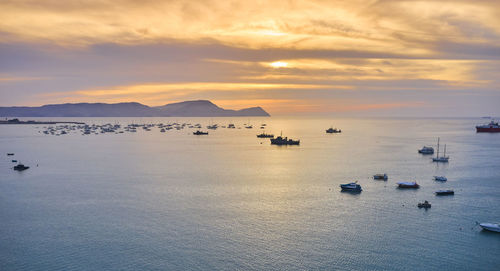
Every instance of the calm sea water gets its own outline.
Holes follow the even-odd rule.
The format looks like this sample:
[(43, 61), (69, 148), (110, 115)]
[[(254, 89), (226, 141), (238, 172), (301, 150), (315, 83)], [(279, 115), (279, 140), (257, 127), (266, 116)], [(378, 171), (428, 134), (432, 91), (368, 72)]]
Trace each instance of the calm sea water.
[[(206, 136), (192, 136), (192, 129), (160, 133), (156, 127), (150, 132), (82, 136), (78, 133), (61, 136), (50, 136), (39, 133), (43, 126), (0, 125), (0, 270), (364, 270), (498, 270), (500, 263), (500, 234), (482, 231), (476, 222), (500, 222), (500, 134), (476, 134), (474, 126), (487, 120), (475, 119), (366, 119), (278, 118), (246, 118), (189, 118), (77, 119), (89, 123), (167, 123), (176, 122), (234, 124), (241, 126), (250, 120), (255, 129), (219, 129)], [(301, 139), (301, 146), (271, 146), (268, 139), (256, 139), (260, 122), (269, 124), (265, 131)], [(424, 145), (435, 145), (438, 135), (451, 158), (449, 164), (432, 163), (429, 156), (419, 155), (416, 150)], [(360, 194), (340, 193), (339, 184), (358, 180), (364, 189)], [(422, 185), (419, 190), (398, 190), (395, 182), (415, 180)], [(24, 172), (13, 172), (11, 159), (17, 159), (32, 167)], [(448, 188), (455, 189), (455, 196), (435, 197), (434, 191)], [(415, 204), (427, 199), (433, 204), (430, 210), (418, 209)], [(372, 174), (387, 172), (389, 181), (373, 181)], [(327, 134), (323, 131), (332, 125), (342, 128), (342, 134)], [(441, 183), (432, 180), (433, 175), (446, 175), (449, 182)], [(15, 152), (15, 157), (6, 156), (6, 152)]]

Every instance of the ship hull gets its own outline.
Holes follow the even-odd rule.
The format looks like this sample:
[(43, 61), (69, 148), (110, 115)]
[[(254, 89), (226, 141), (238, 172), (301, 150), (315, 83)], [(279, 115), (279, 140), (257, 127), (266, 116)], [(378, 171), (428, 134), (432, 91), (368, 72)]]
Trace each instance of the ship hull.
[(476, 127), (477, 134), (478, 133), (484, 132), (487, 133), (500, 133), (500, 128), (496, 128), (482, 127)]

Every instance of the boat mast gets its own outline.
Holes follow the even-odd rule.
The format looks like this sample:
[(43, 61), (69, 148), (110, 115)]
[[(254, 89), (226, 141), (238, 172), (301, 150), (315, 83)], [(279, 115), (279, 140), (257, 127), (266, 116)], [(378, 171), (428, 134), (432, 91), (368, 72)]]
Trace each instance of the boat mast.
[(439, 158), (439, 143), (440, 139), (438, 136), (437, 150), (436, 158)]
[(445, 143), (444, 150), (444, 156), (442, 157), (446, 157), (446, 145)]

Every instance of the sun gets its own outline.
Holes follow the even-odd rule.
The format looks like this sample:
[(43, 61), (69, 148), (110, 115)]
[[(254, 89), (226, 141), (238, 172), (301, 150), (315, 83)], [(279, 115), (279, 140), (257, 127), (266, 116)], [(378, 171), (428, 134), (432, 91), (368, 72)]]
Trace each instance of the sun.
[(288, 66), (288, 63), (287, 62), (277, 61), (278, 62), (273, 62), (269, 64), (271, 67), (276, 68), (284, 68)]

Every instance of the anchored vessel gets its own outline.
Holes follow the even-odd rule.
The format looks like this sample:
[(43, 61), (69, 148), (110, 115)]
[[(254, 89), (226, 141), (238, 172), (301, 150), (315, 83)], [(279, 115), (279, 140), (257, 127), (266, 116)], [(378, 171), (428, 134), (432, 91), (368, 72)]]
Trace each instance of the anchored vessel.
[(436, 181), (440, 181), (445, 182), (447, 181), (447, 178), (444, 176), (434, 176), (434, 180)]
[(480, 223), (479, 225), (485, 230), (493, 231), (496, 232), (500, 232), (500, 223)]
[(274, 138), (274, 135), (272, 134), (267, 134), (264, 132), (262, 133), (257, 135), (257, 138)]
[(193, 135), (208, 135), (208, 132), (203, 132), (199, 130), (195, 131), (197, 132), (193, 132)]
[(434, 154), (434, 149), (431, 147), (423, 146), (423, 148), (418, 150), (418, 153), (423, 154)]
[(426, 208), (431, 208), (431, 204), (426, 200), (422, 203), (418, 203), (418, 208), (423, 208), (428, 209)]
[(454, 195), (454, 191), (452, 190), (439, 190), (434, 193), (439, 196), (440, 195)]
[(29, 167), (24, 165), (20, 163), (18, 165), (14, 166), (14, 170), (19, 171), (23, 171), (29, 168)]
[(499, 123), (492, 120), (491, 121), (489, 124), (481, 125), (476, 126), (476, 132), (481, 133), (479, 132), (484, 132), (493, 133), (500, 132), (500, 127)]
[(384, 173), (385, 174), (376, 174), (372, 177), (376, 180), (386, 180), (388, 179), (388, 175)]
[(284, 137), (281, 135), (275, 138), (271, 138), (270, 140), (272, 145), (298, 145), (300, 144), (300, 140), (295, 140), (289, 139), (286, 137)]
[(341, 133), (341, 129), (339, 129), (331, 127), (332, 128), (327, 129), (326, 132), (327, 133)]
[(439, 144), (440, 138), (438, 138), (437, 151), (436, 157), (432, 159), (434, 163), (435, 162), (448, 162), (449, 158), (450, 157), (446, 156), (446, 144), (444, 148), (444, 152), (443, 156), (439, 156)]
[(362, 191), (361, 185), (357, 184), (357, 182), (353, 182), (351, 183), (345, 184), (341, 184), (340, 186), (342, 191)]
[(419, 188), (419, 185), (415, 182), (399, 182), (397, 183), (399, 188)]

